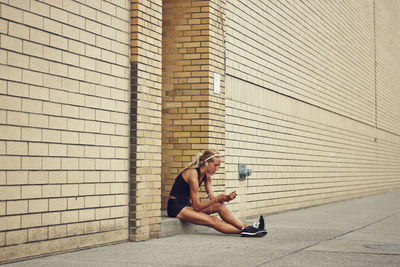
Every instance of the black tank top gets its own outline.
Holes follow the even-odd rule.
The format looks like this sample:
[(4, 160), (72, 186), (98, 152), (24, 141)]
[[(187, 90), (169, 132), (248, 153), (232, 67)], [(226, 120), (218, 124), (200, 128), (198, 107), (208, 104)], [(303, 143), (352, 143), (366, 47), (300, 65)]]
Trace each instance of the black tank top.
[[(175, 197), (176, 199), (185, 201), (186, 202), (190, 202), (190, 185), (183, 179), (182, 175), (182, 171), (176, 178), (171, 190), (170, 195)], [(206, 175), (203, 180), (200, 183), (200, 174), (201, 176), (200, 168), (196, 168), (198, 175), (199, 187), (204, 180), (206, 180)]]

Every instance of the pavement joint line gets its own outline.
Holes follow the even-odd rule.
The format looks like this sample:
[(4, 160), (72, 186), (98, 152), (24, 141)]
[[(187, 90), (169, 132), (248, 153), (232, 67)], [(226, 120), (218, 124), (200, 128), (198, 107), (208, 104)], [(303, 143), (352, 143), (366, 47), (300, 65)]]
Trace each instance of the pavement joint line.
[[(349, 231), (340, 235), (333, 237), (325, 241), (329, 241), (346, 235), (363, 229), (367, 227), (380, 222), (395, 216), (399, 214), (400, 214), (400, 211), (397, 212), (383, 218), (379, 219), (375, 221), (360, 227)], [(322, 240), (321, 242), (323, 242)]]
[(278, 257), (261, 263), (255, 266), (264, 266), (262, 265), (267, 264), (284, 258), (288, 256), (292, 255), (309, 248), (319, 244), (320, 243), (325, 241), (320, 241), (316, 243), (315, 243), (299, 249), (291, 252), (289, 253)]
[[(325, 240), (322, 240), (310, 245), (304, 247), (273, 259), (263, 262), (255, 266), (261, 266), (284, 258), (302, 251), (308, 249), (321, 243), (324, 242), (330, 241), (346, 235), (363, 229), (367, 227), (385, 220), (397, 215), (400, 214), (400, 211), (397, 212), (390, 215), (365, 225), (336, 236), (334, 236)], [(388, 254), (383, 254), (384, 255), (400, 255), (398, 254), (392, 254), (386, 253)], [(361, 253), (364, 254), (377, 254), (379, 253)], [(381, 252), (380, 255), (382, 255)]]
[[(364, 254), (371, 255), (377, 255), (394, 256), (400, 256), (400, 254), (396, 253), (381, 253), (365, 252), (361, 252), (353, 251), (355, 252), (343, 251), (329, 251), (329, 253), (333, 253), (348, 254), (355, 254), (366, 255)], [(312, 252), (322, 253), (326, 253), (328, 251), (318, 250), (312, 250)]]

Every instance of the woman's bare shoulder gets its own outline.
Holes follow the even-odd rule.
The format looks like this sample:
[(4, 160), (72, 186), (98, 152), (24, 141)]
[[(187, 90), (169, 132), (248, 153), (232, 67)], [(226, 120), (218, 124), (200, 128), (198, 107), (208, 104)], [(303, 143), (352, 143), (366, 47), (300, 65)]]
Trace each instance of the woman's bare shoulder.
[(184, 179), (184, 180), (188, 182), (191, 179), (197, 179), (197, 173), (196, 169), (190, 168), (187, 169), (182, 172), (182, 176)]
[(188, 175), (190, 176), (195, 174), (197, 177), (197, 170), (193, 168), (189, 168), (185, 170), (181, 173), (184, 175)]

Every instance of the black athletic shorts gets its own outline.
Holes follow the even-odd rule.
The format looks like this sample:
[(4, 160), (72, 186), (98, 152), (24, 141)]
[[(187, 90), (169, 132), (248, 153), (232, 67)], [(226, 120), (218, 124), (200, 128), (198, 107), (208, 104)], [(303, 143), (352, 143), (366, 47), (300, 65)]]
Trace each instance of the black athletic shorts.
[(167, 212), (168, 216), (171, 217), (176, 217), (184, 207), (189, 206), (190, 208), (191, 204), (191, 203), (187, 201), (176, 199), (170, 199), (172, 198), (168, 199)]

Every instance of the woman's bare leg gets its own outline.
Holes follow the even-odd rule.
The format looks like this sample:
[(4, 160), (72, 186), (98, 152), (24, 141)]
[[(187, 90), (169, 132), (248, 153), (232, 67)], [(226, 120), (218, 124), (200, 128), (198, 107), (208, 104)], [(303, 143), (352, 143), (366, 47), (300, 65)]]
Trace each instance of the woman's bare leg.
[(241, 230), (242, 228), (248, 226), (245, 224), (236, 217), (228, 208), (225, 204), (221, 203), (217, 203), (201, 211), (207, 214), (209, 214), (217, 212), (223, 220), (227, 223), (232, 225), (238, 229)]
[(191, 223), (203, 225), (211, 227), (220, 232), (228, 234), (238, 234), (241, 232), (240, 229), (228, 223), (221, 221), (217, 218), (215, 217), (202, 212), (198, 212), (193, 209), (194, 208), (188, 207), (184, 207), (178, 215), (177, 218), (178, 218), (185, 221), (191, 222)]

